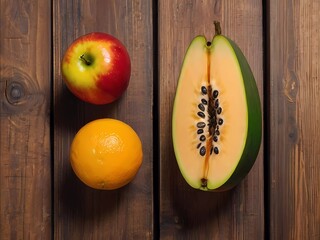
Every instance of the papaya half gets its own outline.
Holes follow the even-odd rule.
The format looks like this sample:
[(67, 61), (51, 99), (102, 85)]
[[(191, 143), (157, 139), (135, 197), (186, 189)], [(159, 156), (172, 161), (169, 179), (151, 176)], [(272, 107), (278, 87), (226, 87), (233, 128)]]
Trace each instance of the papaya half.
[(172, 132), (174, 151), (179, 168), (184, 178), (191, 187), (206, 191), (223, 191), (233, 188), (248, 174), (256, 159), (260, 149), (262, 132), (262, 117), (260, 97), (254, 76), (244, 55), (235, 42), (221, 34), (220, 24), (215, 22), (216, 33), (211, 42), (203, 36), (198, 36), (193, 39), (186, 52), (181, 69), (173, 105)]

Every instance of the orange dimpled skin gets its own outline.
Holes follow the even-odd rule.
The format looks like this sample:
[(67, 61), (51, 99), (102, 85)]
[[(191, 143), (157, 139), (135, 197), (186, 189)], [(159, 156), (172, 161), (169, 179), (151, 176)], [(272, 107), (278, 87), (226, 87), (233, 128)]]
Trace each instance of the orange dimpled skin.
[(105, 118), (92, 121), (81, 128), (74, 138), (70, 151), (70, 159), (72, 168), (81, 181), (92, 188), (110, 190), (119, 188), (129, 183), (134, 178), (142, 163), (143, 154), (141, 141), (139, 137), (136, 133), (130, 126), (123, 122), (118, 120)]

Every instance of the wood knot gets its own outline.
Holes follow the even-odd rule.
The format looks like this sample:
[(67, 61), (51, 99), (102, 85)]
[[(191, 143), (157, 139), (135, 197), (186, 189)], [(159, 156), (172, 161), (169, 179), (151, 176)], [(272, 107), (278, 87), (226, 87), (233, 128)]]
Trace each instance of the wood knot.
[(21, 83), (15, 82), (9, 82), (11, 83), (7, 84), (6, 91), (6, 97), (8, 102), (12, 104), (18, 104), (20, 100), (24, 98), (25, 94), (25, 92), (24, 88)]
[(1, 75), (0, 84), (1, 87), (4, 91), (2, 95), (0, 95), (0, 115), (10, 115), (19, 113), (27, 111), (33, 112), (39, 104), (43, 103), (44, 99), (44, 96), (41, 92), (37, 80), (32, 77), (28, 74), (20, 69), (13, 66), (2, 65), (0, 68)]

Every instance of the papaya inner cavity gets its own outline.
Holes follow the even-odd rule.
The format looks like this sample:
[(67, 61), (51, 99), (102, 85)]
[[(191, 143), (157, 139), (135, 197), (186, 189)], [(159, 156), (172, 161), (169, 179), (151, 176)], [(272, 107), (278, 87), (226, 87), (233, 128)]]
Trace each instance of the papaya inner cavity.
[[(200, 142), (197, 146), (199, 150), (199, 154), (205, 158), (203, 169), (203, 177), (201, 180), (201, 187), (206, 188), (207, 186), (207, 180), (209, 169), (209, 161), (210, 157), (213, 153), (218, 155), (220, 150), (217, 144), (219, 139), (220, 131), (220, 127), (224, 122), (220, 115), (222, 111), (219, 100), (219, 93), (218, 89), (213, 89), (211, 82), (210, 69), (210, 61), (209, 50), (206, 56), (208, 56), (207, 67), (207, 86), (201, 86), (200, 93), (208, 98), (206, 99), (203, 97), (198, 105), (198, 110), (197, 115), (201, 118), (205, 119), (206, 114), (207, 116), (207, 122), (200, 121), (197, 125), (198, 129), (196, 133), (201, 134), (199, 138)], [(210, 46), (211, 42), (207, 42), (207, 45)], [(206, 132), (208, 137), (204, 137)], [(205, 109), (207, 110), (205, 115)], [(202, 145), (201, 142), (205, 142)]]
[[(217, 143), (219, 139), (220, 134), (220, 127), (224, 122), (220, 115), (222, 112), (218, 96), (220, 91), (212, 89), (212, 84), (207, 86), (201, 86), (201, 94), (207, 96), (208, 100), (202, 98), (198, 106), (198, 110), (197, 115), (202, 119), (197, 124), (197, 130), (198, 140), (200, 141), (197, 145), (197, 149), (199, 149), (199, 154), (203, 157), (205, 157), (203, 179), (206, 179), (208, 175), (209, 165), (209, 159), (212, 154), (218, 155), (220, 150)], [(200, 180), (204, 183), (201, 184), (203, 185), (207, 182)]]

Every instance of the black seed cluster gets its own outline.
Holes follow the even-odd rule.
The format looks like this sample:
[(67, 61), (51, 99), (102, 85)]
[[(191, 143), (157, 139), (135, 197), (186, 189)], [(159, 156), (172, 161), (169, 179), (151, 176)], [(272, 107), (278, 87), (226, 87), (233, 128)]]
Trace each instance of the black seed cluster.
[[(198, 110), (197, 115), (201, 118), (205, 118), (206, 114), (208, 114), (208, 123), (203, 122), (205, 121), (200, 121), (196, 124), (197, 128), (197, 132), (200, 136), (199, 138), (200, 142), (197, 147), (201, 156), (205, 156), (206, 152), (206, 146), (201, 146), (203, 142), (205, 142), (206, 138), (204, 134), (204, 130), (206, 126), (208, 126), (209, 134), (212, 138), (213, 142), (210, 151), (210, 156), (212, 153), (219, 154), (219, 147), (215, 146), (219, 139), (220, 131), (219, 126), (223, 125), (224, 121), (219, 115), (222, 113), (222, 108), (219, 101), (219, 90), (213, 90), (211, 85), (207, 86), (202, 86), (200, 90), (201, 95), (208, 95), (208, 101), (203, 97), (198, 105)], [(206, 107), (207, 109), (207, 113), (205, 113)]]
[(218, 143), (220, 132), (219, 126), (220, 126), (224, 123), (223, 119), (219, 116), (222, 112), (222, 109), (220, 105), (219, 96), (219, 91), (217, 90), (213, 90), (211, 84), (208, 88), (209, 100), (208, 107), (209, 121), (208, 123), (209, 133), (212, 137), (213, 141), (213, 145), (211, 151), (210, 149), (210, 153), (211, 155), (213, 151), (215, 154), (219, 154), (219, 148), (216, 146), (214, 146), (217, 141)]
[[(206, 152), (206, 147), (204, 146), (200, 146), (205, 142), (206, 138), (204, 134), (204, 128), (208, 125), (203, 121), (199, 121), (196, 126), (197, 126), (197, 134), (201, 135), (200, 136), (199, 138), (200, 142), (197, 146), (197, 149), (199, 149), (199, 153), (201, 156), (205, 156)], [(204, 98), (202, 98), (200, 103), (198, 105), (198, 110), (197, 114), (199, 117), (204, 119), (205, 118), (205, 114), (206, 106), (208, 105), (208, 101)], [(207, 87), (206, 86), (202, 86), (200, 90), (201, 94), (203, 95), (207, 95), (208, 91)]]

